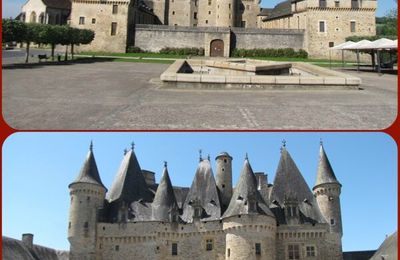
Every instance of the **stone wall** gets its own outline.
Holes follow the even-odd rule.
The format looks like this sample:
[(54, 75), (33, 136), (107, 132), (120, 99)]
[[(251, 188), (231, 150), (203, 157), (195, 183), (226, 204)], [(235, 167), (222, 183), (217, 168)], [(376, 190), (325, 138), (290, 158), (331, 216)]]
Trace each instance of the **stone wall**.
[(279, 30), (275, 29), (271, 30), (260, 29), (234, 28), (187, 27), (173, 26), (141, 25), (137, 25), (135, 31), (135, 46), (148, 51), (157, 52), (162, 48), (169, 47), (183, 48), (187, 47), (204, 48), (207, 57), (210, 53), (210, 42), (215, 39), (220, 39), (224, 41), (224, 56), (228, 58), (230, 51), (234, 48), (250, 49), (257, 48), (292, 48), (297, 50), (304, 48), (303, 44), (304, 32), (301, 30)]
[(304, 30), (294, 30), (272, 29), (269, 30), (265, 29), (253, 29), (235, 28), (231, 28), (234, 35), (232, 41), (232, 48), (248, 49), (261, 48), (259, 49), (272, 48), (292, 48), (296, 50), (300, 49), (304, 49), (303, 41), (304, 41)]
[(167, 26), (145, 25), (137, 25), (135, 31), (135, 46), (148, 51), (157, 52), (163, 48), (167, 47), (184, 48), (204, 48), (206, 55), (210, 53), (210, 44), (212, 40), (219, 39), (224, 40), (224, 56), (229, 56), (230, 44), (230, 32), (228, 28), (197, 27)]

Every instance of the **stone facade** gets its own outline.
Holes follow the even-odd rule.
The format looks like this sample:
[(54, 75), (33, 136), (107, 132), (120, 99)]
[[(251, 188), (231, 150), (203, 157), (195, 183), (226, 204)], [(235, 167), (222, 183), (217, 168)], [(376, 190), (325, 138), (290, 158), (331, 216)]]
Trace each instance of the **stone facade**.
[(134, 39), (134, 34), (130, 33), (134, 30), (134, 25), (137, 23), (155, 23), (155, 17), (151, 12), (135, 4), (129, 0), (115, 1), (105, 1), (97, 0), (93, 1), (79, 0), (73, 0), (72, 5), (73, 6), (70, 18), (70, 25), (77, 28), (84, 29), (92, 29), (95, 33), (95, 38), (90, 45), (83, 45), (78, 47), (78, 51), (100, 51), (121, 52), (125, 52), (127, 47), (133, 45)]
[[(106, 195), (106, 189), (100, 179), (92, 149), (90, 150), (77, 179), (69, 185), (71, 201), (68, 230), (68, 239), (70, 243), (70, 259), (109, 260), (116, 259), (215, 259), (219, 260), (228, 259), (242, 260), (255, 259), (281, 260), (286, 259), (329, 259), (342, 260), (340, 203), (334, 202), (339, 200), (341, 184), (337, 181), (321, 144), (316, 186), (312, 194), (285, 147), (281, 151), (281, 157), (273, 185), (267, 182), (267, 176), (263, 173), (253, 173), (247, 157), (236, 187), (232, 189), (232, 175), (231, 156), (225, 152), (216, 157), (217, 180), (214, 180), (210, 160), (201, 158), (191, 188), (173, 187), (170, 181), (166, 162), (160, 183), (156, 184), (150, 171), (141, 170), (135, 154), (133, 150), (127, 151), (113, 184)], [(326, 195), (334, 197), (333, 201), (324, 199)], [(335, 218), (334, 224), (325, 220)]]
[(55, 4), (51, 1), (33, 0), (28, 0), (22, 7), (21, 13), (18, 17), (18, 19), (24, 22), (38, 23), (45, 24), (54, 24), (61, 25), (67, 23), (67, 19), (70, 13), (71, 9), (71, 5), (68, 0), (62, 0)]
[[(305, 31), (305, 50), (308, 51), (311, 57), (325, 58), (329, 58), (329, 53), (328, 48), (338, 45), (344, 42), (346, 37), (353, 36), (372, 36), (376, 34), (375, 19), (376, 1), (372, 0), (362, 1), (346, 0), (342, 1), (334, 0), (306, 0), (302, 1), (292, 1), (288, 8), (277, 6), (275, 9), (279, 9), (281, 15), (274, 15), (274, 9), (270, 14), (263, 17), (263, 23), (260, 24), (262, 28), (302, 29)], [(341, 58), (341, 54), (337, 51), (332, 51), (331, 56), (337, 59)]]

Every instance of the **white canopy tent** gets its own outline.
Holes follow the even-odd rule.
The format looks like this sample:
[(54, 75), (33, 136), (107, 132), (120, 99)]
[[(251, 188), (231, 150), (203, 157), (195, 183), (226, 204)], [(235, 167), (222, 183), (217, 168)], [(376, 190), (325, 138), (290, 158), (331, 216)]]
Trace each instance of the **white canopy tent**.
[(378, 65), (378, 72), (380, 72), (380, 62), (379, 57), (380, 59), (379, 52), (381, 50), (389, 50), (398, 49), (398, 45), (397, 47), (398, 41), (396, 40), (390, 40), (385, 38), (381, 38), (372, 42), (368, 40), (362, 40), (358, 42), (353, 42), (349, 41), (333, 47), (329, 49), (332, 50), (341, 50), (342, 52), (342, 63), (344, 62), (343, 58), (343, 51), (346, 50), (351, 50), (356, 51), (357, 55), (357, 70), (359, 70), (359, 54), (360, 50), (363, 51), (367, 50), (371, 51), (373, 61), (372, 63), (374, 68), (375, 66), (375, 61), (374, 56), (375, 52), (377, 53)]

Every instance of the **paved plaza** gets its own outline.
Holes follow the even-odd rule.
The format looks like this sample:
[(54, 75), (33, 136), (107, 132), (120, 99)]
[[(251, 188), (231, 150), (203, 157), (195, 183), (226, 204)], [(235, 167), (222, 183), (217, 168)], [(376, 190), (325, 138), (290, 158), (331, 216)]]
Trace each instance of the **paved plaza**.
[(164, 89), (158, 76), (170, 65), (157, 64), (103, 61), (91, 63), (56, 65), (46, 65), (23, 67), (3, 67), (3, 116), (10, 126), (17, 129), (36, 130), (148, 130), (152, 129), (175, 130), (299, 130), (338, 129), (342, 130), (353, 129), (380, 129), (388, 127), (396, 118), (397, 110), (397, 75), (384, 74), (380, 76), (375, 73), (347, 71), (347, 73), (362, 78), (361, 90), (215, 90), (189, 89)]

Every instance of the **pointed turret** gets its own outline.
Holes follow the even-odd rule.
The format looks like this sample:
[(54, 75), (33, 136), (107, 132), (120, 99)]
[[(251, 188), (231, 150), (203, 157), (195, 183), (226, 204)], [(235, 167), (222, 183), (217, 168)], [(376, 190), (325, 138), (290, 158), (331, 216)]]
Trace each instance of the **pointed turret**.
[(239, 179), (238, 183), (236, 186), (228, 207), (223, 216), (223, 218), (237, 215), (250, 214), (262, 214), (266, 215), (273, 216), (273, 214), (268, 207), (262, 198), (257, 189), (257, 181), (250, 164), (246, 154), (246, 158)]
[[(290, 197), (299, 201), (300, 219), (300, 223), (306, 222), (317, 223), (315, 222), (321, 223), (326, 221), (322, 216), (314, 197), (311, 191), (299, 170), (286, 148), (286, 144), (284, 142), (281, 151), (281, 155), (274, 181), (269, 201), (277, 207), (284, 208), (286, 198), (290, 195)], [(278, 219), (281, 223), (286, 221), (282, 219)]]
[(91, 142), (90, 148), (82, 167), (76, 180), (69, 185), (71, 199), (70, 206), (68, 232), (68, 239), (70, 243), (70, 252), (69, 259), (73, 260), (84, 259), (94, 259), (95, 254), (97, 217), (97, 214), (100, 209), (104, 207), (104, 204), (106, 189), (101, 181), (93, 153), (93, 146)]
[(178, 207), (169, 175), (167, 167), (167, 163), (165, 162), (163, 173), (162, 177), (158, 186), (152, 205), (152, 219), (159, 221), (176, 221), (178, 213)]
[(319, 158), (319, 162), (318, 166), (317, 175), (315, 186), (316, 187), (321, 184), (332, 183), (336, 183), (340, 185), (335, 175), (328, 158), (325, 152), (322, 141), (320, 144)]
[(85, 160), (77, 178), (76, 177), (75, 181), (70, 184), (71, 185), (75, 183), (88, 183), (97, 184), (105, 188), (101, 180), (96, 163), (93, 152), (93, 144), (91, 141), (90, 146), (90, 147)]
[(318, 165), (316, 183), (313, 189), (314, 195), (315, 196), (322, 214), (325, 219), (330, 225), (330, 229), (332, 233), (337, 233), (341, 238), (342, 234), (342, 230), (341, 209), (340, 203), (341, 185), (337, 179), (332, 168), (324, 149), (322, 141), (320, 143), (319, 161)]
[(130, 203), (134, 201), (141, 200), (147, 202), (151, 202), (153, 198), (153, 195), (149, 189), (145, 181), (143, 174), (136, 156), (134, 150), (132, 149), (125, 153), (123, 160), (109, 192), (107, 195), (107, 200), (111, 203), (115, 201), (120, 201), (126, 203)]
[(195, 176), (190, 189), (184, 203), (183, 208), (183, 212), (182, 219), (187, 222), (193, 222), (194, 217), (195, 218), (207, 220), (218, 219), (221, 217), (221, 206), (218, 194), (216, 183), (213, 174), (210, 162), (208, 159), (201, 159), (197, 168)]

